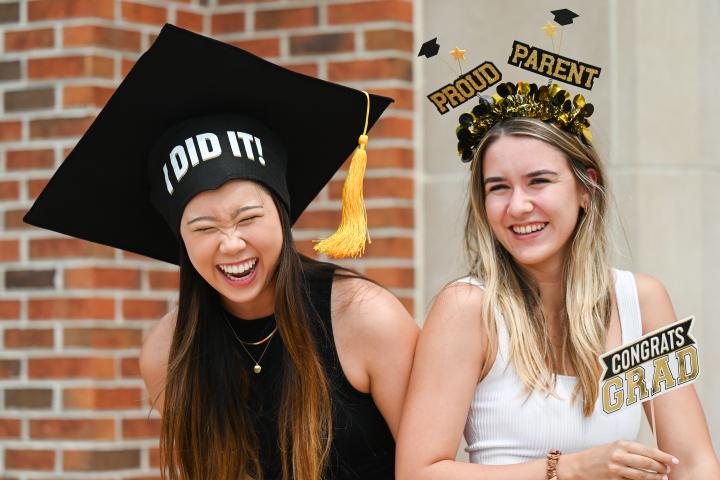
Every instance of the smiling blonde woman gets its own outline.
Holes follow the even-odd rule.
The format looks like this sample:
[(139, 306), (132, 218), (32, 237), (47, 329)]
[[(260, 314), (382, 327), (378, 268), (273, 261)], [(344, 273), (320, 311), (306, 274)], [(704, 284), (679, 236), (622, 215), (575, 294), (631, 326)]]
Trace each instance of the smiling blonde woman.
[[(571, 103), (563, 89), (521, 84), (502, 84), (495, 100), (482, 99), (471, 116), (462, 117), (458, 135), (464, 160), (472, 160), (465, 236), (470, 262), (469, 275), (445, 287), (436, 297), (419, 340), (399, 435), (397, 473), (400, 480), (520, 479), (525, 480), (683, 479), (720, 478), (720, 471), (700, 404), (692, 385), (655, 399), (659, 450), (635, 442), (642, 417), (639, 404), (606, 416), (598, 399), (600, 372), (599, 355), (677, 319), (664, 287), (650, 276), (612, 269), (608, 257), (607, 221), (608, 199), (606, 170), (592, 145), (585, 118), (593, 112), (580, 97)], [(464, 432), (471, 463), (455, 462), (456, 452)]]

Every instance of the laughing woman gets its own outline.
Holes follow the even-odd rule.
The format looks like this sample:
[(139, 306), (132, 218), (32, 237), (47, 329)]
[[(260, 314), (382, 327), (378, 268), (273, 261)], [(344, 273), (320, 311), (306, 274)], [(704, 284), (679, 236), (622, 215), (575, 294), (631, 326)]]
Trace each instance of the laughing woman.
[[(28, 223), (180, 265), (179, 304), (150, 331), (141, 350), (140, 367), (154, 407), (162, 414), (160, 446), (164, 479), (218, 480), (259, 479), (271, 480), (394, 479), (395, 440), (418, 328), (400, 302), (384, 289), (346, 269), (307, 258), (296, 251), (290, 227), (357, 145), (359, 135), (375, 122), (390, 100), (291, 72), (225, 44), (167, 25), (149, 51), (140, 59), (26, 216)], [(368, 137), (361, 136), (361, 151)]]
[[(397, 472), (400, 480), (491, 480), (720, 479), (720, 470), (694, 386), (676, 389), (654, 400), (659, 450), (635, 442), (642, 417), (639, 403), (607, 416), (598, 400), (600, 373), (599, 355), (676, 320), (669, 296), (659, 281), (645, 275), (612, 269), (608, 260), (606, 171), (590, 140), (587, 118), (593, 111), (579, 95), (572, 103), (564, 89), (520, 83), (500, 85), (496, 100), (483, 99), (471, 114), (462, 115), (458, 129), (459, 147), (471, 169), (465, 238), (470, 258), (470, 275), (445, 287), (438, 295), (420, 336), (399, 434)], [(471, 464), (454, 461), (464, 431)]]

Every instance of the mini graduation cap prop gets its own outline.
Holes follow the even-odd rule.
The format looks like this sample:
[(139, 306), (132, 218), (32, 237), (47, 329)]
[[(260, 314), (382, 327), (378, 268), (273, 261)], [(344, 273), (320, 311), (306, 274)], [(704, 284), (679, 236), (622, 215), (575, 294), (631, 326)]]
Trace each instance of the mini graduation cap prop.
[(437, 42), (437, 37), (427, 41), (422, 45), (417, 57), (424, 56), (427, 58), (430, 58), (436, 55), (439, 51), (440, 46)]
[(366, 133), (393, 100), (293, 72), (232, 46), (167, 24), (149, 50), (143, 54), (53, 177), (24, 218), (27, 223), (61, 233), (177, 264), (180, 250), (179, 222), (186, 203), (199, 192), (215, 189), (232, 179), (248, 179), (258, 182), (276, 194), (287, 209), (293, 223), (358, 145), (343, 192), (342, 226), (322, 251), (335, 256), (361, 255), (367, 235), (361, 176), (364, 172)]
[(579, 17), (579, 15), (575, 13), (568, 9), (564, 8), (564, 9), (555, 10), (550, 12), (554, 15), (554, 21), (562, 26), (574, 23), (573, 22), (573, 19)]

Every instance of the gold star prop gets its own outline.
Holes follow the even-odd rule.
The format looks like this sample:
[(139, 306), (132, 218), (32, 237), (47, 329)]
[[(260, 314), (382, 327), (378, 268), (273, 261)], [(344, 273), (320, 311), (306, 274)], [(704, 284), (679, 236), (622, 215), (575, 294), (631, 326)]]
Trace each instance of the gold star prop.
[(556, 35), (556, 31), (557, 27), (550, 22), (548, 21), (542, 28), (546, 36), (552, 38)]
[(449, 52), (451, 56), (455, 59), (459, 61), (465, 59), (465, 54), (466, 50), (460, 49), (459, 47), (455, 47), (452, 51)]

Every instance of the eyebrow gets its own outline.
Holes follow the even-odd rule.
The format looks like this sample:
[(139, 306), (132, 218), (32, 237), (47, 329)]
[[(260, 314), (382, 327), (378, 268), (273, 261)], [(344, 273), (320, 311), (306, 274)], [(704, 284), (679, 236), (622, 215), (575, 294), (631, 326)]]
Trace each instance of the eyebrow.
[[(560, 176), (558, 173), (551, 170), (545, 169), (534, 171), (524, 175), (524, 177), (531, 178), (546, 175)], [(503, 177), (495, 176), (497, 177), (489, 177), (483, 181), (483, 186), (491, 183), (503, 182), (507, 180)]]
[[(231, 219), (235, 219), (237, 216), (246, 211), (253, 209), (263, 208), (262, 205), (251, 205), (249, 206), (241, 207), (235, 211), (231, 217)], [(218, 220), (213, 216), (200, 216), (188, 221), (187, 225), (200, 221), (205, 220), (213, 221)]]

